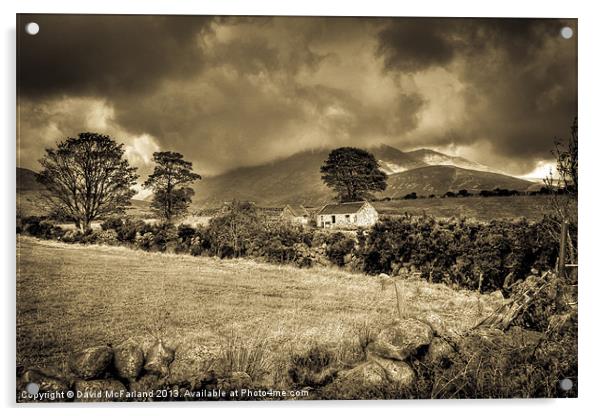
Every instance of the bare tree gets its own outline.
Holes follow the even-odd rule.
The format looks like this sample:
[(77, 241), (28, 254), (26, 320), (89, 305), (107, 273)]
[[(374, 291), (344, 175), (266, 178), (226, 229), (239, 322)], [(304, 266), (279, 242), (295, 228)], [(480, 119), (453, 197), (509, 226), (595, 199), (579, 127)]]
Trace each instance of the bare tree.
[(80, 133), (77, 138), (69, 138), (58, 144), (56, 149), (47, 149), (44, 157), (39, 161), (43, 168), (36, 179), (45, 186), (49, 192), (44, 194), (46, 201), (56, 213), (71, 220), (83, 231), (89, 230), (92, 221), (105, 216), (124, 212), (126, 206), (130, 205), (131, 197), (136, 193), (132, 188), (137, 182), (136, 168), (130, 166), (124, 155), (123, 144), (118, 144), (108, 136), (95, 133)]
[(546, 186), (552, 191), (551, 204), (551, 219), (553, 220), (554, 226), (551, 232), (554, 238), (560, 240), (560, 231), (562, 223), (567, 223), (569, 236), (567, 240), (569, 260), (573, 263), (577, 261), (576, 233), (578, 222), (577, 208), (578, 202), (578, 129), (577, 118), (575, 118), (571, 127), (571, 135), (567, 141), (561, 140), (556, 140), (554, 149), (552, 152), (556, 160), (556, 177), (551, 173), (544, 180)]

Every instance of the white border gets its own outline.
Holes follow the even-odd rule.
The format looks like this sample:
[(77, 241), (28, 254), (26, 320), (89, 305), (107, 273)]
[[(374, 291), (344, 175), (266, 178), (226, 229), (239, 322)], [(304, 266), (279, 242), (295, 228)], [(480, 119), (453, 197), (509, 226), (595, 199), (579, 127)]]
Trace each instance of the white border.
[[(579, 18), (579, 123), (581, 138), (579, 153), (581, 159), (580, 236), (579, 400), (508, 400), (369, 402), (239, 403), (195, 404), (181, 407), (177, 404), (137, 407), (136, 412), (161, 415), (171, 411), (192, 413), (239, 412), (262, 415), (268, 412), (300, 414), (342, 411), (363, 414), (371, 410), (409, 413), (431, 411), (453, 415), (484, 414), (493, 415), (529, 411), (552, 415), (585, 412), (595, 407), (601, 384), (599, 307), (602, 290), (598, 249), (601, 234), (599, 209), (602, 192), (597, 179), (602, 165), (601, 122), (598, 105), (602, 92), (600, 85), (600, 41), (602, 37), (601, 13), (593, 1), (560, 1), (530, 2), (523, 0), (508, 0), (495, 2), (460, 0), (448, 1), (420, 0), (411, 2), (309, 0), (290, 2), (274, 0), (223, 0), (212, 2), (188, 0), (101, 0), (93, 3), (73, 0), (23, 0), (11, 3), (1, 2), (1, 17), (3, 29), (1, 71), (2, 93), (0, 117), (3, 135), (1, 154), (3, 158), (0, 193), (7, 202), (2, 204), (1, 252), (5, 271), (2, 275), (2, 320), (3, 336), (0, 344), (2, 363), (0, 391), (3, 405), (9, 407), (9, 413), (15, 412), (14, 397), (15, 317), (15, 246), (14, 242), (15, 184), (15, 13), (37, 13), (204, 14), (303, 15), (422, 16), (557, 17)], [(106, 414), (107, 409), (97, 406), (89, 408), (27, 407), (18, 410), (25, 413), (64, 414)], [(111, 413), (131, 414), (133, 408), (112, 406)]]

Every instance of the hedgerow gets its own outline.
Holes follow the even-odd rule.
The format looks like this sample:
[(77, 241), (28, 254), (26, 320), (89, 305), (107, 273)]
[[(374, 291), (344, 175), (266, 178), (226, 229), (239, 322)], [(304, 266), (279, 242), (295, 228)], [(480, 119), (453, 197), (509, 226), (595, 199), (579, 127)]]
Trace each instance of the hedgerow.
[(538, 222), (499, 220), (479, 222), (462, 219), (438, 219), (428, 216), (408, 216), (383, 218), (373, 227), (355, 232), (329, 232), (271, 220), (261, 216), (252, 204), (233, 203), (227, 211), (212, 219), (207, 227), (195, 227), (188, 225), (151, 224), (138, 220), (109, 219), (103, 223), (100, 230), (84, 233), (66, 232), (45, 218), (33, 217), (20, 219), (19, 231), (41, 238), (62, 239), (66, 242), (79, 243), (121, 244), (148, 251), (184, 253), (182, 254), (217, 256), (221, 258), (251, 257), (274, 263), (293, 264), (304, 267), (323, 262), (370, 274), (402, 275), (409, 272), (416, 272), (427, 281), (486, 292), (503, 289), (508, 281), (512, 282), (523, 279), (534, 272), (553, 268), (558, 254), (558, 244), (549, 237), (550, 220), (545, 218)]
[(385, 218), (371, 228), (360, 242), (360, 254), (364, 263), (364, 271), (371, 274), (383, 273), (396, 274), (403, 268), (410, 265), (417, 269), (423, 278), (435, 283), (439, 282), (475, 290), (490, 291), (502, 288), (507, 277), (511, 273), (513, 281), (525, 278), (534, 269), (541, 270), (553, 267), (558, 253), (558, 244), (548, 237), (546, 219), (539, 222), (531, 223), (525, 220), (513, 221), (496, 220), (486, 223), (468, 221), (464, 219), (438, 220), (431, 217), (418, 217), (404, 216), (399, 218)]

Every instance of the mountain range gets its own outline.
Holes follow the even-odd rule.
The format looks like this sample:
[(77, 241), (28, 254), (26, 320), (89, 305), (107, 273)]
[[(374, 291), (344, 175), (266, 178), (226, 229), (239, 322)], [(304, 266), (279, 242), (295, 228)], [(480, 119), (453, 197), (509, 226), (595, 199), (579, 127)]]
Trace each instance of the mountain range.
[[(192, 203), (194, 208), (215, 207), (233, 199), (253, 201), (262, 206), (282, 206), (286, 204), (298, 204), (308, 206), (318, 206), (332, 201), (335, 195), (321, 180), (320, 168), (326, 160), (331, 149), (316, 149), (297, 153), (289, 157), (256, 166), (238, 168), (213, 177), (205, 177), (194, 184), (195, 196)], [(458, 156), (451, 156), (428, 149), (421, 149), (405, 152), (386, 144), (366, 149), (379, 161), (381, 168), (388, 176), (386, 191), (376, 194), (376, 198), (391, 197), (402, 197), (410, 193), (427, 196), (433, 194), (439, 196), (449, 191), (456, 191), (463, 189), (474, 192), (499, 188), (526, 190), (534, 186), (533, 182), (500, 173), (494, 169)], [(27, 199), (35, 198), (34, 194), (40, 192), (44, 187), (35, 180), (35, 173), (29, 169), (17, 168), (17, 189), (18, 193), (27, 195)]]
[[(328, 156), (331, 149), (319, 149), (300, 152), (286, 158), (257, 166), (240, 168), (212, 177), (206, 177), (195, 184), (195, 193), (194, 205), (200, 207), (213, 207), (234, 199), (253, 201), (262, 206), (281, 206), (285, 204), (301, 204), (307, 206), (317, 206), (332, 201), (335, 194), (321, 181), (320, 168)], [(376, 194), (376, 197), (401, 197), (412, 192), (427, 196), (432, 194), (441, 195), (448, 191), (456, 191), (463, 189), (473, 192), (498, 188), (526, 190), (534, 183), (501, 173), (494, 169), (461, 157), (451, 156), (428, 149), (421, 149), (407, 152), (385, 145), (367, 148), (379, 162), (381, 168), (388, 176), (388, 186), (386, 191)]]

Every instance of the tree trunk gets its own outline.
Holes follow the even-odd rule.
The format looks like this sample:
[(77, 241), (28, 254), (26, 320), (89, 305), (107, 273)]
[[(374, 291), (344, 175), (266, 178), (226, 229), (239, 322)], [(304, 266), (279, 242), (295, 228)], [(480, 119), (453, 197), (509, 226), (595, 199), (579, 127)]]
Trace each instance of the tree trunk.
[(84, 220), (80, 223), (81, 225), (81, 230), (84, 234), (89, 231), (91, 230), (90, 220)]

